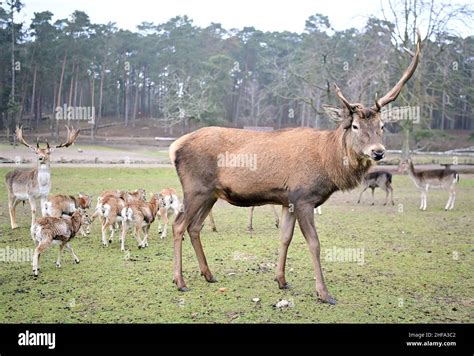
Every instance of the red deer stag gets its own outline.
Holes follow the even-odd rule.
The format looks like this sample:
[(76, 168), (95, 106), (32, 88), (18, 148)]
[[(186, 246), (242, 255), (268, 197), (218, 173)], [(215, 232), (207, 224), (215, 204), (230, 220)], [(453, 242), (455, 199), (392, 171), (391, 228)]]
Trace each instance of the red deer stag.
[(399, 166), (399, 171), (402, 172), (408, 171), (409, 175), (421, 193), (421, 197), (420, 210), (425, 211), (427, 207), (427, 196), (429, 188), (438, 188), (446, 190), (449, 190), (449, 197), (444, 210), (453, 210), (456, 196), (456, 190), (455, 192), (456, 185), (459, 181), (459, 175), (457, 171), (451, 169), (447, 166), (443, 169), (435, 169), (420, 171), (415, 170), (414, 166), (410, 158), (402, 161)]
[(386, 171), (379, 170), (381, 171), (376, 171), (369, 173), (364, 177), (363, 182), (363, 189), (360, 194), (359, 198), (357, 202), (359, 204), (361, 200), (363, 193), (369, 188), (371, 188), (372, 194), (372, 205), (376, 204), (375, 203), (375, 199), (374, 194), (375, 188), (379, 187), (386, 192), (384, 205), (386, 205), (388, 201), (389, 195), (390, 193), (391, 201), (392, 205), (394, 205), (393, 197), (392, 178), (392, 174)]
[(20, 202), (29, 201), (32, 215), (32, 225), (35, 221), (36, 209), (36, 199), (40, 198), (41, 204), (42, 215), (44, 215), (44, 207), (48, 197), (51, 187), (50, 156), (54, 149), (64, 147), (68, 147), (75, 142), (80, 130), (70, 129), (66, 126), (68, 134), (67, 141), (51, 148), (48, 142), (45, 148), (40, 148), (37, 140), (36, 147), (28, 144), (23, 137), (23, 131), (21, 127), (16, 127), (16, 136), (19, 142), (32, 150), (37, 155), (37, 167), (29, 170), (17, 169), (6, 174), (5, 181), (8, 194), (8, 201), (11, 225), (12, 229), (17, 228), (16, 217), (16, 207)]
[(182, 236), (187, 231), (196, 254), (200, 270), (207, 282), (216, 282), (207, 262), (200, 240), (200, 232), (204, 221), (217, 199), (223, 199), (234, 205), (245, 207), (269, 204), (282, 205), (281, 232), (281, 247), (276, 272), (276, 280), (280, 288), (289, 288), (284, 275), (288, 248), (292, 238), (296, 219), (308, 244), (315, 272), (317, 293), (322, 301), (335, 305), (335, 299), (331, 297), (324, 282), (320, 259), (320, 244), (315, 227), (313, 209), (324, 203), (335, 191), (353, 189), (358, 185), (372, 165), (384, 157), (385, 149), (382, 143), (383, 129), (380, 112), (383, 106), (395, 100), (403, 87), (415, 71), (419, 60), (421, 40), (418, 33), (415, 53), (410, 64), (396, 85), (370, 108), (358, 103), (352, 103), (344, 97), (340, 89), (335, 85), (336, 95), (342, 103), (342, 108), (325, 106), (327, 113), (341, 122), (334, 131), (320, 131), (310, 128), (294, 128), (268, 132), (258, 132), (232, 128), (206, 127), (181, 137), (170, 146), (170, 157), (177, 171), (184, 192), (183, 207), (173, 223), (174, 245), (174, 280), (179, 291), (188, 291), (182, 272)]

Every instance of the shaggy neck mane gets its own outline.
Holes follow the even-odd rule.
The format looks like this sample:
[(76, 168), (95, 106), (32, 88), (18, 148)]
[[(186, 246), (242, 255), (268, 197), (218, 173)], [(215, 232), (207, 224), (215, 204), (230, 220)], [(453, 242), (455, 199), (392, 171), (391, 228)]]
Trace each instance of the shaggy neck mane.
[(352, 189), (359, 185), (364, 176), (372, 165), (372, 161), (367, 158), (358, 156), (352, 149), (348, 147), (349, 140), (348, 131), (339, 126), (336, 130), (328, 133), (327, 144), (327, 154), (323, 155), (324, 165), (329, 177), (338, 190), (342, 190), (343, 191)]
[(80, 229), (81, 223), (81, 215), (79, 214), (74, 214), (71, 218), (72, 231), (75, 233)]

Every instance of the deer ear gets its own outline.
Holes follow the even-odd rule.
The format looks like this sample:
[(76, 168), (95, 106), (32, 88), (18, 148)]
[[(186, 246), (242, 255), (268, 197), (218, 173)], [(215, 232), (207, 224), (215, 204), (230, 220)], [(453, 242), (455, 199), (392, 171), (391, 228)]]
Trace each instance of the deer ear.
[(335, 106), (329, 105), (322, 105), (323, 108), (325, 112), (332, 121), (339, 122), (343, 120), (345, 116), (344, 113), (344, 109)]
[(330, 105), (323, 105), (323, 108), (325, 112), (331, 120), (337, 123), (343, 127), (343, 129), (347, 129), (351, 127), (352, 123), (352, 115), (347, 116), (347, 110), (346, 110), (342, 108)]

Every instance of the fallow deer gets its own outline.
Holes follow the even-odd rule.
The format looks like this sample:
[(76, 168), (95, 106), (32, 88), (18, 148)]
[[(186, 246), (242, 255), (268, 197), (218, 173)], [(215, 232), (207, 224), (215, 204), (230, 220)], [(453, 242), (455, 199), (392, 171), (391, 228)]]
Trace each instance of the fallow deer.
[[(45, 204), (44, 209), (45, 216), (60, 217), (63, 215), (67, 215), (71, 216), (77, 209), (81, 209), (86, 210), (90, 208), (92, 201), (92, 196), (80, 193), (78, 196), (66, 195), (59, 195), (49, 196), (48, 200)], [(89, 225), (85, 228), (81, 226), (80, 232), (82, 236), (87, 236), (90, 232)]]
[(36, 245), (36, 246), (33, 256), (33, 275), (37, 278), (39, 271), (39, 259), (41, 254), (52, 244), (59, 244), (59, 252), (55, 267), (61, 267), (61, 257), (64, 247), (71, 253), (74, 259), (75, 263), (79, 263), (80, 261), (70, 244), (70, 240), (74, 237), (83, 225), (87, 225), (91, 223), (91, 220), (85, 211), (81, 209), (77, 209), (71, 216), (55, 217), (43, 217), (38, 219), (31, 227), (31, 236)]
[(390, 194), (391, 200), (392, 205), (394, 205), (393, 197), (392, 178), (392, 174), (386, 171), (380, 170), (378, 171), (371, 172), (366, 175), (363, 180), (363, 189), (361, 192), (357, 203), (360, 203), (363, 193), (369, 188), (371, 188), (372, 194), (372, 205), (376, 204), (375, 203), (374, 191), (378, 186), (386, 193), (384, 205), (386, 205), (388, 201), (389, 194)]
[(32, 169), (17, 169), (8, 173), (5, 178), (5, 182), (8, 194), (8, 200), (11, 228), (14, 229), (18, 227), (16, 220), (16, 207), (20, 202), (29, 201), (32, 217), (32, 225), (35, 221), (36, 217), (36, 199), (40, 198), (42, 213), (44, 216), (44, 204), (46, 203), (51, 187), (50, 156), (54, 149), (68, 147), (75, 142), (79, 134), (79, 130), (71, 129), (66, 126), (68, 134), (66, 142), (60, 144), (52, 147), (46, 142), (46, 147), (40, 148), (38, 140), (37, 141), (36, 147), (27, 143), (23, 136), (23, 132), (22, 128), (17, 126), (16, 131), (16, 136), (18, 141), (33, 151), (37, 157), (37, 167)]
[[(133, 234), (138, 243), (138, 248), (143, 248), (148, 247), (148, 237), (151, 224), (153, 223), (160, 207), (161, 195), (155, 192), (148, 203), (140, 200), (134, 200), (126, 204), (126, 205), (121, 214), (123, 218), (122, 223), (121, 250), (125, 252), (125, 241), (128, 225), (133, 226)], [(143, 240), (140, 239), (140, 229), (142, 229), (144, 236)]]
[[(174, 245), (174, 281), (179, 291), (188, 291), (182, 272), (182, 237), (187, 230), (196, 254), (201, 273), (208, 282), (216, 282), (207, 263), (200, 239), (200, 232), (204, 221), (217, 199), (223, 199), (236, 206), (251, 206), (274, 204), (284, 206), (281, 221), (281, 248), (277, 268), (276, 279), (280, 288), (288, 288), (284, 273), (288, 247), (291, 241), (296, 219), (308, 244), (315, 272), (316, 290), (323, 301), (335, 305), (335, 299), (330, 296), (323, 278), (320, 260), (320, 245), (315, 226), (313, 209), (326, 201), (336, 191), (356, 188), (374, 162), (384, 158), (385, 148), (382, 143), (383, 125), (380, 112), (382, 107), (396, 99), (405, 84), (414, 73), (419, 60), (421, 41), (418, 31), (415, 53), (410, 64), (394, 87), (370, 107), (357, 103), (352, 103), (344, 97), (340, 89), (335, 85), (336, 95), (343, 104), (342, 108), (325, 106), (326, 111), (341, 122), (334, 131), (320, 131), (310, 128), (294, 128), (268, 132), (258, 132), (232, 128), (206, 127), (183, 136), (171, 144), (169, 151), (171, 160), (175, 167), (183, 189), (183, 207), (173, 223)], [(255, 158), (252, 167), (223, 164), (222, 157), (230, 155), (250, 155)]]
[[(166, 238), (169, 219), (169, 217), (173, 215), (177, 215), (181, 206), (176, 190), (172, 188), (164, 188), (159, 193), (159, 209), (157, 219), (158, 217), (158, 229), (161, 239)], [(162, 228), (161, 220), (163, 220), (164, 227)], [(215, 222), (212, 218), (211, 223)]]
[(443, 169), (433, 169), (421, 171), (416, 170), (410, 158), (406, 160), (402, 160), (399, 166), (399, 171), (404, 172), (408, 171), (408, 173), (415, 185), (421, 193), (421, 197), (420, 210), (425, 211), (427, 208), (427, 195), (430, 188), (437, 188), (447, 190), (449, 191), (449, 197), (444, 210), (453, 210), (456, 196), (456, 185), (459, 181), (459, 173), (456, 171), (447, 167)]

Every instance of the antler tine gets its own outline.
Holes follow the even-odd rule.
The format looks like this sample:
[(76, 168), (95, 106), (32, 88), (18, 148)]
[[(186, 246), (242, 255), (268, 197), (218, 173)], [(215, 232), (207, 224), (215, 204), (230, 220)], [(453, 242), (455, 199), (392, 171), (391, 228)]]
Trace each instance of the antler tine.
[(23, 138), (23, 134), (22, 125), (18, 125), (20, 126), (17, 126), (15, 132), (17, 140), (24, 145), (29, 148), (34, 149), (35, 149), (34, 147), (27, 143), (25, 139)]
[(55, 146), (55, 148), (69, 147), (70, 146), (75, 142), (79, 134), (80, 130), (76, 130), (72, 125), (70, 129), (69, 126), (66, 126), (67, 132), (67, 141), (58, 145)]
[(417, 36), (416, 51), (414, 54), (410, 51), (406, 49), (405, 50), (412, 58), (411, 62), (396, 85), (386, 94), (378, 100), (376, 100), (375, 105), (371, 108), (380, 112), (382, 107), (395, 100), (398, 96), (401, 90), (406, 83), (413, 75), (418, 65), (421, 48), (421, 35), (419, 29), (417, 29)]
[(352, 112), (354, 109), (354, 105), (349, 102), (343, 95), (342, 92), (335, 82), (334, 84), (334, 86), (336, 93), (337, 97), (342, 101), (347, 108), (348, 110)]

